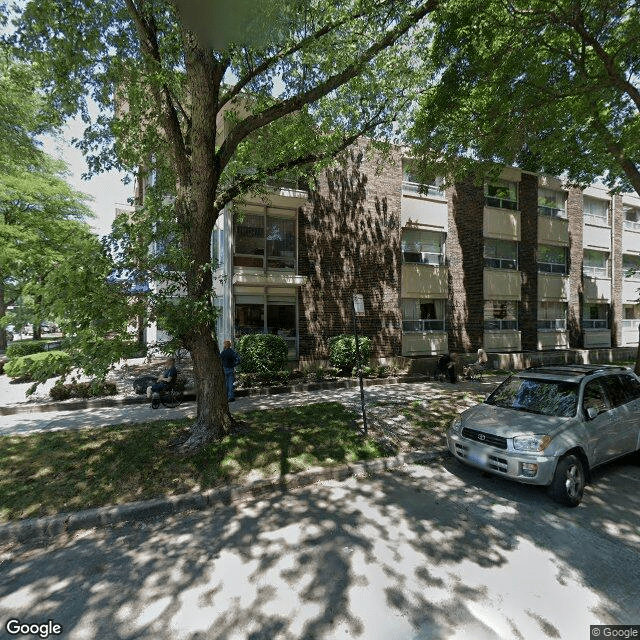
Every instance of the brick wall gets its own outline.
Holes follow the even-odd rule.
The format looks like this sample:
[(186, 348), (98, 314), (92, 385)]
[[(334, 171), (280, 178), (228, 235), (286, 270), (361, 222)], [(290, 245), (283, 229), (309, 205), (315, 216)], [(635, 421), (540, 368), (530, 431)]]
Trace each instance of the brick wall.
[(519, 185), (519, 206), (521, 217), (521, 240), (519, 244), (519, 267), (522, 277), (521, 299), (518, 310), (522, 349), (526, 351), (537, 349), (538, 274), (537, 261), (538, 231), (538, 181), (537, 176), (523, 173)]
[(622, 297), (623, 281), (622, 252), (623, 217), (623, 211), (622, 198), (619, 194), (613, 197), (612, 208), (612, 253), (611, 257), (612, 279), (611, 329), (611, 338), (613, 347), (622, 346), (622, 324), (623, 312)]
[(309, 278), (299, 291), (299, 331), (301, 356), (326, 357), (328, 339), (336, 335), (353, 332), (352, 295), (359, 292), (364, 296), (366, 316), (358, 319), (360, 332), (372, 339), (373, 355), (379, 357), (401, 355), (400, 275), (401, 271), (400, 218), (402, 176), (401, 156), (398, 150), (391, 151), (391, 158), (383, 163), (380, 154), (366, 151), (366, 142), (351, 147), (337, 165), (322, 172), (318, 177), (307, 204), (299, 213), (299, 273)]
[(568, 308), (568, 324), (569, 344), (570, 348), (583, 348), (583, 338), (581, 328), (581, 320), (583, 316), (583, 283), (582, 276), (583, 254), (583, 199), (582, 190), (577, 187), (570, 187), (568, 191), (567, 208), (569, 239), (569, 282), (570, 292)]
[(483, 232), (484, 198), (483, 188), (469, 181), (456, 184), (447, 190), (448, 216), (447, 253), (449, 267), (449, 297), (447, 314), (449, 350), (453, 352), (467, 352), (474, 351), (483, 346), (483, 323), (484, 319), (483, 286)]

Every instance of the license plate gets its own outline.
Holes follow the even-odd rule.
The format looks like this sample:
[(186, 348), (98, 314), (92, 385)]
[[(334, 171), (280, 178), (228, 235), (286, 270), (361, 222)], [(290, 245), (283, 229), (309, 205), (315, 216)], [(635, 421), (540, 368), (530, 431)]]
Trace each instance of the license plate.
[(469, 451), (467, 455), (467, 458), (469, 462), (482, 466), (486, 466), (487, 458), (485, 454), (477, 452), (473, 452)]

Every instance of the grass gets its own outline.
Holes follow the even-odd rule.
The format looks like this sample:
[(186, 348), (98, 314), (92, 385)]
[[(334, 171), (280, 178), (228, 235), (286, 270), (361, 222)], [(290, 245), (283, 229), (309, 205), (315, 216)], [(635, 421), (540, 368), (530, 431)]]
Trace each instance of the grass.
[(301, 471), (312, 466), (328, 466), (381, 457), (384, 451), (372, 440), (363, 438), (354, 427), (355, 414), (338, 403), (319, 403), (302, 406), (251, 412), (241, 415), (244, 421), (242, 433), (227, 436), (220, 441), (209, 445), (193, 457), (185, 458), (172, 454), (170, 444), (183, 434), (190, 421), (182, 420), (33, 434), (26, 436), (4, 436), (0, 438), (0, 521), (39, 516), (171, 495), (194, 490), (201, 490), (243, 480), (250, 474), (252, 478)]

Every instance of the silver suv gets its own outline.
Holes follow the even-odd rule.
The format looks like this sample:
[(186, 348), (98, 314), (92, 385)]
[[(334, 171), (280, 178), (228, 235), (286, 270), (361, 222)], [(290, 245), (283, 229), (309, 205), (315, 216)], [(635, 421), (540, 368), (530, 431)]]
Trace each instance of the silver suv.
[(447, 434), (448, 446), (453, 455), (466, 464), (524, 483), (547, 486), (552, 499), (569, 506), (577, 506), (580, 502), (592, 468), (618, 457), (640, 450), (640, 379), (625, 367), (586, 365), (563, 365), (533, 368), (514, 374), (506, 380), (481, 404), (466, 411), (454, 420)]

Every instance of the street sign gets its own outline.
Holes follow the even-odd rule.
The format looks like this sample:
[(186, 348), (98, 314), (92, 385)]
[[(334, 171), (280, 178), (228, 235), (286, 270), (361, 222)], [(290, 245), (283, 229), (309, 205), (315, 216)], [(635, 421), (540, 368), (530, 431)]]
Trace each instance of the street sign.
[(353, 294), (354, 313), (358, 316), (365, 316), (364, 298), (362, 294)]

